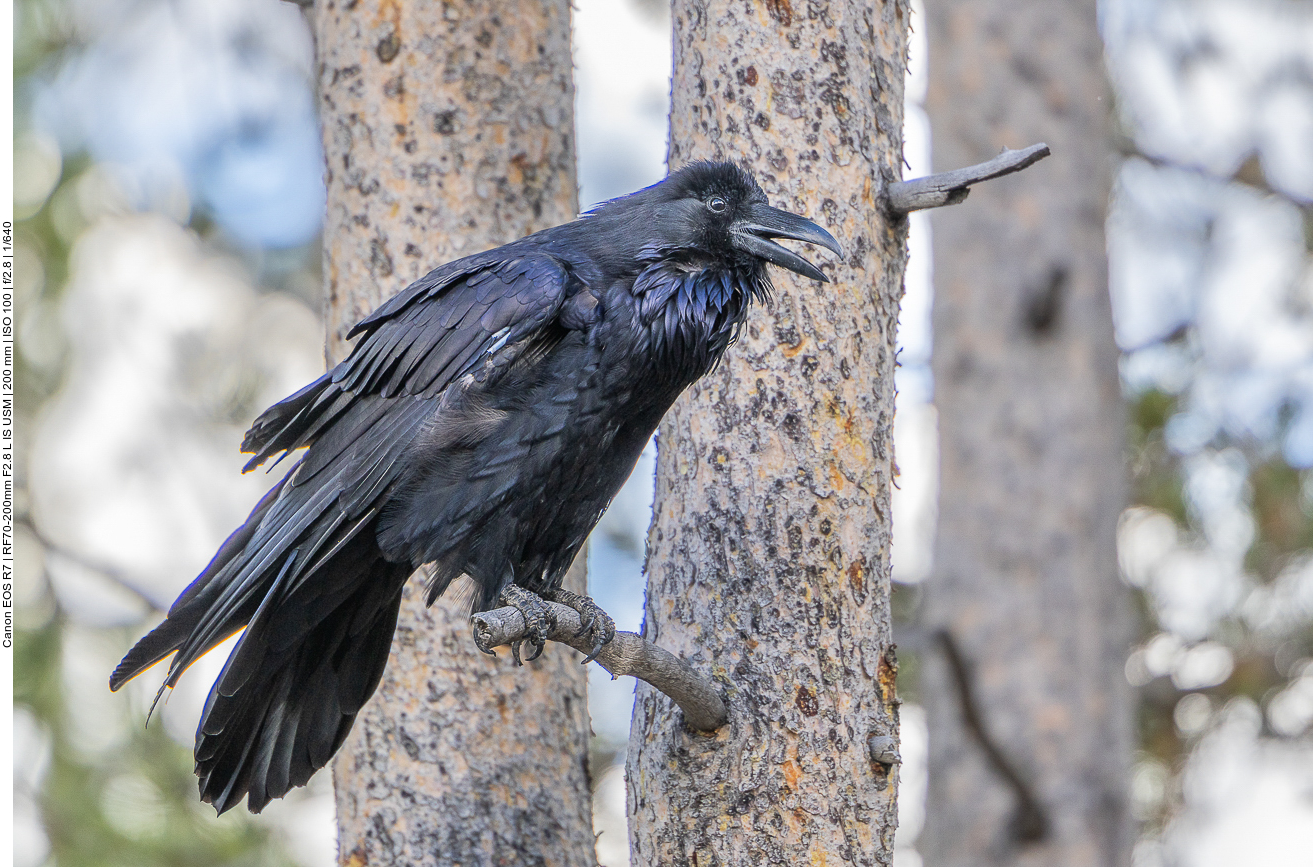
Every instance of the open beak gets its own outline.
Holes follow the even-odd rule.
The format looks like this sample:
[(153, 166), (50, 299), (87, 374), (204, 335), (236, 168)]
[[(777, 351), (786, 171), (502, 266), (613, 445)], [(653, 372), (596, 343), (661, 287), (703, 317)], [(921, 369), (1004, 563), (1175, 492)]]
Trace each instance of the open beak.
[(738, 248), (779, 266), (814, 280), (829, 282), (823, 273), (814, 265), (772, 239), (779, 238), (792, 239), (823, 246), (842, 258), (842, 249), (834, 237), (821, 227), (803, 217), (762, 204), (752, 204), (746, 219), (735, 222), (731, 228), (733, 242)]

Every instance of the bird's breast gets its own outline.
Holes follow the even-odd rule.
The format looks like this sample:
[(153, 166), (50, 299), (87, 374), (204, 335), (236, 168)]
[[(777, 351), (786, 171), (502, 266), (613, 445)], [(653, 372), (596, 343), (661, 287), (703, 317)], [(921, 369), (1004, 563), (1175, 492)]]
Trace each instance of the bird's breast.
[(634, 283), (633, 296), (635, 303), (632, 325), (637, 333), (633, 346), (641, 347), (655, 374), (676, 380), (680, 391), (713, 368), (736, 337), (744, 319), (753, 290), (750, 275), (740, 275), (731, 270), (706, 269), (691, 271), (658, 266), (642, 273)]

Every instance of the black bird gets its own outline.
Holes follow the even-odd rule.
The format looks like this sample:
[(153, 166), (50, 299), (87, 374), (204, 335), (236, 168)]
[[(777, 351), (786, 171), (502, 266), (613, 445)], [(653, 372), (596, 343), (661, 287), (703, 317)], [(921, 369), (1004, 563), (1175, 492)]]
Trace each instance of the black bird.
[(308, 447), (296, 465), (261, 501), (172, 607), (166, 620), (137, 643), (110, 677), (113, 690), (175, 651), (161, 694), (199, 657), (236, 631), (246, 628), (209, 695), (198, 729), (195, 756), (201, 798), (222, 813), (246, 797), (254, 813), (328, 763), (381, 678), (394, 632), (403, 584), (418, 566), (430, 564), (429, 604), (463, 573), (474, 580), (476, 612), (511, 603), (524, 612), (540, 652), (546, 631), (544, 598), (570, 605), (591, 625), (595, 651), (614, 636), (614, 624), (587, 599), (561, 590), (562, 577), (676, 396), (716, 365), (742, 325), (750, 302), (770, 295), (766, 262), (824, 282), (821, 270), (771, 239), (797, 239), (842, 253), (832, 235), (804, 218), (771, 207), (751, 175), (730, 163), (700, 161), (635, 194), (603, 204), (578, 220), (439, 267), (380, 306), (350, 332), (360, 339), (343, 363), (259, 416), (241, 444), (251, 470), (273, 456)]

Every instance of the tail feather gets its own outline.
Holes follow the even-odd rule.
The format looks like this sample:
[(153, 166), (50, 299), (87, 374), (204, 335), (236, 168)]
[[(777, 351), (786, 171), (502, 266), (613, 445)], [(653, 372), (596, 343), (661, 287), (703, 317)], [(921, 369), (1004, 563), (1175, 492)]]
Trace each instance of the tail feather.
[(198, 726), (195, 757), (201, 797), (222, 813), (248, 797), (248, 807), (255, 813), (324, 766), (346, 737), (358, 712), (375, 690), (386, 664), (409, 564), (386, 561), (376, 542), (377, 515), (371, 510), (351, 521), (321, 490), (297, 491), (284, 480), (261, 503), (170, 611), (168, 618), (134, 647), (111, 675), (113, 689), (175, 652), (165, 686), (170, 688), (198, 657), (236, 631), (246, 628), (211, 690)]
[[(179, 649), (186, 643), (209, 610), (212, 600), (222, 588), (214, 579), (237, 562), (265, 516), (273, 505), (287, 481), (286, 476), (262, 498), (245, 523), (229, 536), (204, 570), (173, 604), (165, 621), (137, 642), (112, 673), (109, 684), (112, 691), (117, 691), (125, 683)], [(202, 649), (198, 657), (239, 629), (247, 622), (239, 616), (223, 626), (219, 637)]]
[[(401, 589), (410, 570), (407, 564), (393, 564), (381, 559), (370, 538), (346, 547), (340, 567), (355, 573), (358, 583), (353, 593), (337, 600), (338, 604), (296, 643), (278, 641), (289, 622), (305, 622), (300, 607), (288, 599), (257, 614), (211, 692), (198, 731), (196, 757), (201, 798), (223, 813), (248, 795), (248, 809), (258, 813), (271, 799), (280, 797), (325, 765), (344, 740), (356, 716), (376, 688), (386, 664), (400, 604)], [(374, 563), (361, 569), (357, 561), (373, 548)], [(365, 627), (356, 635), (350, 626), (363, 615)]]
[(221, 673), (212, 690), (222, 696), (233, 696), (255, 674), (268, 633), (262, 624), (275, 609), (280, 588), (294, 568), (300, 551), (293, 550), (288, 556), (282, 568), (272, 583), (264, 592), (262, 601), (254, 614), (248, 621), (247, 630), (238, 644), (244, 646), (244, 652), (233, 651)]
[[(332, 486), (314, 489), (301, 496), (289, 496), (274, 504), (270, 515), (252, 535), (240, 558), (232, 561), (210, 582), (217, 592), (204, 598), (205, 605), (189, 634), (178, 647), (166, 685), (173, 688), (185, 669), (207, 651), (247, 624), (278, 585), (296, 586), (297, 582), (314, 581), (303, 569), (311, 556), (339, 531), (347, 518), (334, 505)], [(305, 549), (309, 554), (297, 557), (295, 569), (288, 570), (288, 553)], [(297, 470), (293, 469), (287, 477), (294, 484)], [(199, 595), (194, 604), (198, 605), (203, 601)]]
[(412, 568), (408, 560), (393, 562), (378, 544), (379, 513), (399, 475), (405, 448), (434, 411), (430, 402), (409, 398), (390, 407), (378, 396), (345, 398), (327, 376), (266, 412), (250, 430), (243, 447), (257, 452), (255, 464), (278, 451), (311, 444), (310, 450), (263, 501), (170, 610), (168, 618), (130, 651), (110, 678), (115, 689), (153, 664), (174, 653), (164, 687), (173, 687), (186, 669), (216, 645), (245, 626), (244, 632), (210, 693), (198, 727), (195, 757), (202, 798), (223, 813), (246, 797), (253, 813), (307, 779), (330, 760), (383, 675), (397, 618), (401, 590)]
[(266, 785), (264, 795), (273, 798), (272, 792), (286, 791), (295, 786), (305, 785), (313, 771), (308, 761), (294, 762), (294, 748), (301, 721), (301, 703), (292, 703), (289, 694), (284, 717), (278, 729), (277, 738), (272, 741), (273, 746), (269, 751), (265, 774)]

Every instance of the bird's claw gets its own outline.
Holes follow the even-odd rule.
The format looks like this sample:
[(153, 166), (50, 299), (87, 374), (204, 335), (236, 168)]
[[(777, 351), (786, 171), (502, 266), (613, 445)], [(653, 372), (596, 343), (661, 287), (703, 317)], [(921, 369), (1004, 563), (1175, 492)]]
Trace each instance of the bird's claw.
[[(596, 622), (598, 608), (592, 604), (592, 609), (587, 613), (586, 618), (584, 613), (580, 612), (582, 623), (580, 629), (573, 634), (575, 638), (581, 637), (590, 631)], [(588, 600), (591, 605), (591, 599)]]
[(615, 636), (615, 623), (590, 597), (559, 588), (547, 596), (550, 600), (566, 606), (576, 611), (580, 615), (581, 627), (575, 634), (576, 638), (589, 633), (593, 636), (593, 644), (590, 653), (583, 659), (582, 664), (593, 661), (601, 651)]
[[(533, 661), (543, 654), (552, 619), (551, 610), (539, 595), (511, 583), (502, 590), (497, 600), (503, 605), (514, 607), (524, 618), (527, 634), (525, 638), (511, 643), (512, 658), (517, 665), (523, 665), (525, 661)], [(533, 653), (524, 660), (521, 659), (520, 647), (526, 640), (533, 648)]]
[(528, 638), (528, 640), (534, 652), (524, 660), (521, 659), (520, 648), (526, 640), (517, 640), (510, 644), (512, 657), (516, 665), (522, 665), (527, 661), (531, 662), (537, 659), (542, 653), (545, 648), (545, 640), (540, 643)]
[[(584, 665), (595, 660), (602, 650), (609, 642), (612, 638), (604, 638), (599, 636), (594, 636), (594, 643), (591, 651), (580, 663)], [(614, 637), (614, 629), (611, 636)]]

